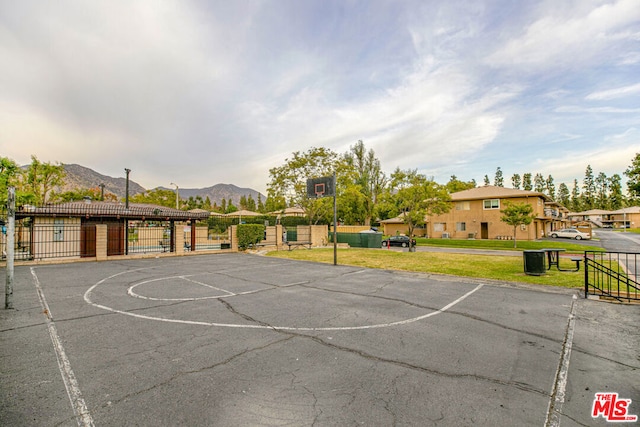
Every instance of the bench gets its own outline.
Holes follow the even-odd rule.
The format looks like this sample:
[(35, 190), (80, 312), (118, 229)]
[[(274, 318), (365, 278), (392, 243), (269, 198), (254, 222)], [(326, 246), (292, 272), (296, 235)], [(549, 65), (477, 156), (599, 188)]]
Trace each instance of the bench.
[(583, 257), (574, 256), (569, 259), (573, 262), (575, 262), (575, 269), (561, 269), (559, 266), (559, 264), (557, 267), (559, 271), (570, 272), (576, 272), (580, 270), (580, 263), (583, 259)]
[(290, 251), (298, 247), (305, 247), (305, 246), (309, 249), (311, 249), (312, 242), (299, 242), (295, 241), (289, 242), (290, 241), (284, 243), (288, 245)]
[(575, 262), (576, 266), (575, 271), (579, 271), (580, 269), (580, 263), (583, 259), (583, 257), (570, 257), (571, 261)]

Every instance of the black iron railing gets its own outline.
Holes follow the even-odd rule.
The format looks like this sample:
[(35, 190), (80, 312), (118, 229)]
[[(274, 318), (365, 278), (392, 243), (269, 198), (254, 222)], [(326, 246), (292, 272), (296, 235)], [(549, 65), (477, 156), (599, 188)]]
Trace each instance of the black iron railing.
[(640, 269), (640, 253), (608, 252), (603, 252), (585, 251), (585, 297), (592, 295), (615, 299), (619, 301), (640, 301), (640, 285), (639, 281)]

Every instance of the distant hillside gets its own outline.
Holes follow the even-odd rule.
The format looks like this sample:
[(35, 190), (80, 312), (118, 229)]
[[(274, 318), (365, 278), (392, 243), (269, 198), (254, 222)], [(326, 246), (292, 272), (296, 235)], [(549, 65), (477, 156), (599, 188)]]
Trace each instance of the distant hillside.
[[(102, 184), (104, 184), (105, 193), (111, 193), (115, 194), (120, 198), (124, 198), (126, 194), (126, 177), (115, 178), (103, 175), (91, 169), (75, 164), (65, 164), (64, 167), (66, 173), (65, 184), (59, 191), (71, 191), (76, 189), (93, 188), (98, 187)], [(134, 195), (146, 191), (142, 186), (131, 180), (129, 182), (129, 194)]]
[(179, 194), (181, 199), (187, 199), (191, 197), (201, 196), (204, 201), (208, 196), (212, 204), (215, 203), (220, 205), (223, 198), (227, 201), (232, 200), (234, 205), (238, 206), (239, 203), (242, 196), (248, 197), (251, 196), (257, 204), (259, 194), (262, 201), (265, 202), (265, 196), (255, 190), (248, 188), (241, 188), (231, 184), (217, 184), (210, 187), (195, 189), (184, 188), (179, 188)]
[[(109, 192), (115, 194), (121, 199), (125, 198), (126, 186), (126, 177), (115, 178), (103, 175), (91, 169), (75, 164), (65, 164), (64, 167), (66, 172), (65, 185), (56, 191), (69, 191), (77, 189), (96, 188), (101, 184), (105, 184), (105, 193)], [(234, 205), (238, 205), (242, 196), (248, 197), (251, 196), (257, 203), (259, 192), (249, 188), (241, 188), (231, 184), (217, 184), (210, 187), (195, 189), (183, 188), (179, 188), (179, 194), (181, 199), (187, 199), (191, 197), (201, 196), (204, 201), (208, 196), (212, 204), (216, 202), (219, 206), (224, 198), (227, 201), (232, 200)], [(146, 192), (145, 188), (130, 179), (129, 186), (129, 194), (132, 196), (136, 194)], [(261, 198), (264, 203), (266, 199), (262, 194)]]

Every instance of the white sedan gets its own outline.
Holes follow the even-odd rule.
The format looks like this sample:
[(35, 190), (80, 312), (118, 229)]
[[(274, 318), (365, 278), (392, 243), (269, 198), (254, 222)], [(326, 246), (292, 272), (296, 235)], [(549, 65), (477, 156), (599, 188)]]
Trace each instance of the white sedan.
[(555, 238), (568, 238), (578, 240), (587, 239), (591, 238), (590, 234), (582, 232), (576, 229), (570, 228), (572, 229), (564, 229), (552, 231), (550, 234), (550, 237)]

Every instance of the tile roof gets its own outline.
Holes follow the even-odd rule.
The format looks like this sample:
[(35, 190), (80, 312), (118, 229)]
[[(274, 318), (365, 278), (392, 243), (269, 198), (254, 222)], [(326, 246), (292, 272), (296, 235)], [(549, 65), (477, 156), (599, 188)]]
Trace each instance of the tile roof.
[(545, 194), (533, 191), (513, 189), (504, 187), (492, 186), (489, 185), (465, 190), (451, 194), (452, 201), (475, 200), (479, 199), (500, 198), (536, 197), (542, 198), (546, 201), (552, 200)]
[(191, 211), (184, 211), (163, 206), (147, 204), (130, 203), (128, 210), (124, 203), (116, 202), (88, 201), (76, 201), (57, 204), (50, 204), (38, 207), (28, 205), (22, 206), (16, 211), (16, 216), (21, 218), (23, 217), (38, 216), (42, 217), (53, 216), (88, 217), (93, 218), (97, 217), (106, 218), (138, 219), (157, 220), (177, 220), (206, 219), (210, 216), (208, 211), (195, 212)]

